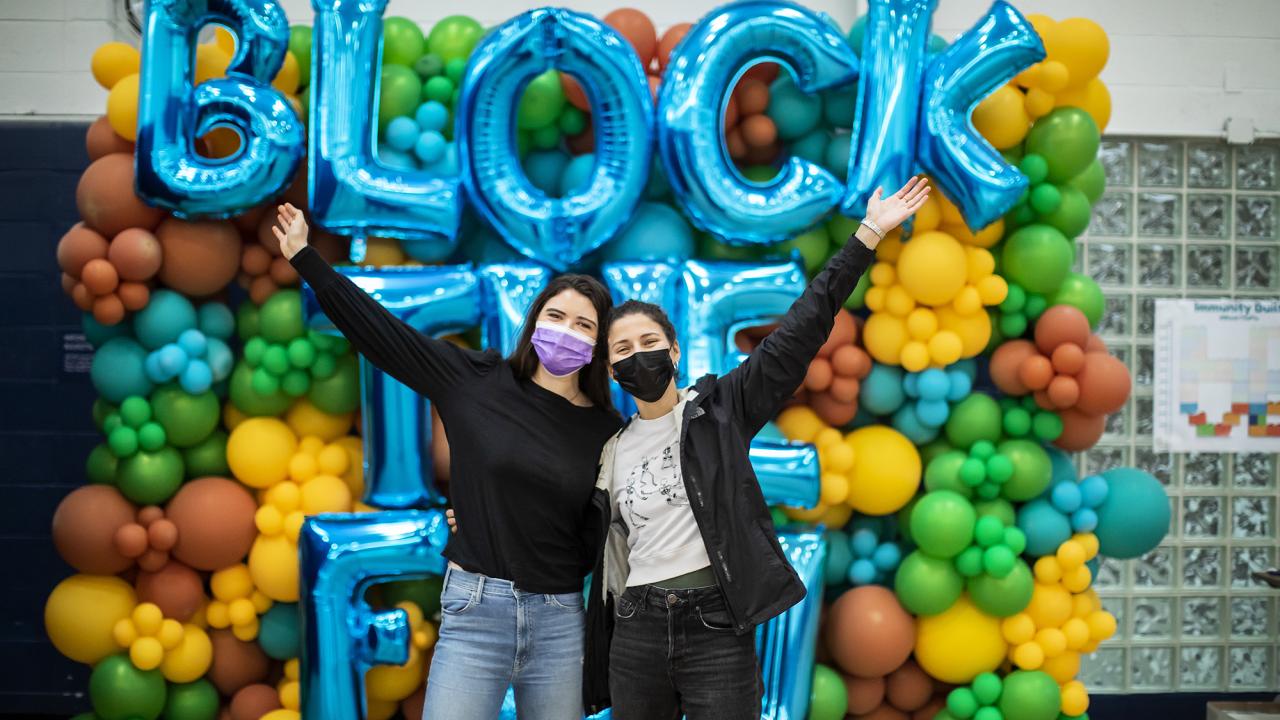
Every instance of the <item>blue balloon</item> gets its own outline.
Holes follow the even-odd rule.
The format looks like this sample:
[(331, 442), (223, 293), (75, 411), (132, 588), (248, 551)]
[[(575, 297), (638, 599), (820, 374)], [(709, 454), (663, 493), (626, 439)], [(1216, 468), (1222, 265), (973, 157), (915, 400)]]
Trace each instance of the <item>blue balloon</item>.
[(207, 302), (199, 307), (197, 311), (198, 319), (197, 328), (209, 339), (227, 340), (235, 333), (235, 316), (226, 305), (220, 302)]
[(854, 561), (850, 567), (849, 574), (849, 580), (852, 585), (868, 585), (875, 581), (877, 574), (877, 569), (874, 563), (868, 558), (859, 558)]
[(1071, 514), (1081, 508), (1082, 496), (1079, 486), (1072, 482), (1060, 482), (1051, 487), (1051, 501), (1056, 509), (1065, 514)]
[(871, 371), (863, 381), (859, 393), (859, 404), (873, 415), (888, 416), (897, 411), (906, 400), (904, 389), (904, 373), (899, 367), (873, 363)]
[(950, 382), (946, 372), (937, 368), (931, 368), (918, 374), (919, 395), (924, 400), (932, 400), (937, 401), (944, 400), (950, 387)]
[(207, 341), (203, 333), (195, 329), (189, 329), (182, 332), (177, 339), (177, 344), (188, 356), (195, 357), (199, 357), (205, 355), (208, 346)]
[(886, 573), (896, 569), (900, 562), (902, 555), (901, 550), (897, 544), (892, 542), (887, 542), (879, 545), (872, 557), (872, 560), (878, 570)]
[[(181, 217), (228, 217), (273, 198), (291, 182), (303, 154), (304, 126), (283, 94), (270, 86), (288, 51), (289, 29), (283, 9), (273, 0), (203, 0), (199, 2), (161, 2), (148, 5), (142, 43), (146, 50), (142, 58), (135, 157), (137, 194), (149, 204), (167, 209)], [(236, 49), (225, 76), (195, 85), (194, 66), (198, 29), (211, 22), (223, 25), (237, 36)], [(204, 158), (196, 150), (196, 139), (216, 127), (232, 127), (242, 136), (242, 149), (227, 159)]]
[(559, 184), (559, 196), (568, 196), (586, 187), (593, 174), (595, 162), (595, 155), (589, 153), (572, 158), (565, 166)]
[(444, 105), (436, 101), (429, 101), (420, 105), (415, 113), (414, 120), (421, 131), (430, 131), (443, 132), (449, 119), (449, 111)]
[(917, 445), (927, 444), (937, 437), (941, 425), (932, 426), (924, 423), (917, 414), (917, 403), (905, 403), (893, 414), (892, 423), (896, 429)]
[(388, 147), (374, 149), (378, 118), (375, 103), (378, 94), (383, 2), (354, 3), (343, 0), (312, 0), (315, 11), (311, 84), (313, 101), (311, 122), (307, 130), (309, 146), (309, 191), (311, 210), (317, 225), (337, 234), (364, 237), (373, 235), (438, 243), (447, 251), (452, 249), (461, 219), (463, 200), (459, 178), (421, 169), (406, 155), (388, 155)]
[(152, 292), (148, 304), (133, 317), (133, 326), (138, 341), (145, 347), (153, 350), (158, 349), (167, 344), (176, 342), (183, 331), (193, 328), (197, 325), (197, 314), (195, 308), (187, 298), (176, 292), (166, 289), (160, 289)]
[(914, 399), (920, 397), (919, 384), (919, 373), (909, 373), (904, 376), (902, 383), (903, 385), (903, 390), (907, 397)]
[(388, 124), (383, 134), (384, 142), (393, 149), (406, 153), (413, 150), (422, 132), (416, 122), (406, 117), (395, 117)]
[(167, 372), (161, 365), (161, 351), (154, 351), (146, 355), (143, 367), (146, 378), (151, 382), (156, 384), (160, 384), (165, 382), (171, 378), (172, 374)]
[(214, 338), (209, 338), (206, 359), (210, 367), (215, 381), (221, 381), (229, 376), (234, 364), (234, 357), (228, 346), (221, 340)]
[(944, 399), (930, 400), (922, 399), (915, 404), (915, 410), (916, 416), (920, 423), (929, 428), (938, 428), (945, 424), (949, 416), (950, 406)]
[(1056, 552), (1059, 545), (1071, 537), (1072, 529), (1067, 517), (1046, 500), (1038, 499), (1029, 502), (1019, 508), (1017, 514), (1017, 525), (1027, 538), (1026, 554), (1035, 557), (1050, 555)]
[(606, 262), (625, 261), (666, 260), (678, 262), (689, 259), (694, 254), (695, 244), (692, 229), (681, 215), (669, 206), (652, 202), (643, 202), (615, 239), (603, 248), (602, 257)]
[(820, 531), (778, 532), (778, 543), (807, 590), (805, 599), (757, 629), (756, 645), (764, 687), (760, 717), (781, 720), (788, 718), (796, 719), (808, 717), (819, 617), (823, 603), (822, 592), (827, 551), (827, 542)]
[(1104, 477), (1097, 475), (1090, 475), (1081, 480), (1080, 487), (1084, 506), (1090, 508), (1099, 508), (1107, 498), (1109, 490), (1107, 481)]
[[(429, 401), (360, 357), (360, 366), (365, 476), (364, 503), (383, 508), (408, 508), (444, 503), (444, 496), (435, 484), (431, 458), (432, 421)], [(469, 266), (440, 266), (436, 267), (338, 268), (406, 323), (428, 336), (459, 333), (477, 325), (481, 319), (481, 285)], [(311, 286), (304, 286), (303, 313), (310, 329), (333, 334), (340, 334), (320, 309)]]
[(304, 649), (301, 654), (302, 690), (301, 711), (307, 718), (357, 718), (365, 716), (364, 675), (369, 668), (382, 664), (403, 665), (409, 658), (412, 630), (405, 609), (376, 610), (365, 601), (365, 591), (375, 583), (442, 575), (447, 565), (442, 553), (449, 534), (443, 513), (437, 510), (419, 511), (408, 510), (358, 514), (323, 514), (306, 518), (298, 538), (300, 593)]
[(402, 152), (393, 148), (388, 145), (383, 145), (378, 148), (377, 157), (380, 162), (387, 167), (402, 170), (416, 170), (418, 166), (413, 156), (407, 152)]
[(569, 156), (565, 152), (558, 150), (546, 150), (527, 153), (523, 161), (523, 168), (531, 184), (542, 192), (551, 197), (557, 197), (561, 195), (561, 179), (570, 160)]
[(1163, 485), (1151, 474), (1135, 468), (1120, 467), (1108, 470), (1101, 474), (1109, 486), (1107, 498), (1097, 509), (1097, 534), (1101, 554), (1118, 559), (1137, 558), (1155, 548), (1169, 531), (1171, 512), (1169, 500)]
[[(621, 35), (595, 18), (565, 9), (544, 8), (527, 12), (493, 29), (471, 54), (456, 111), (458, 143), (464, 179), (470, 200), (511, 245), (526, 256), (562, 271), (608, 241), (625, 224), (643, 195), (649, 171), (653, 126), (652, 102), (644, 72), (633, 49)], [(522, 171), (515, 141), (515, 107), (529, 81), (552, 67), (574, 75), (591, 101), (598, 162), (594, 164), (589, 185), (563, 198), (552, 198), (532, 185)]]
[(438, 175), (448, 177), (458, 177), (460, 173), (458, 161), (458, 153), (456, 143), (452, 142), (447, 142), (443, 152), (439, 160), (430, 166), (428, 170)]
[(1071, 522), (1073, 531), (1078, 533), (1085, 532), (1092, 532), (1097, 528), (1098, 522), (1098, 515), (1093, 509), (1087, 508), (1080, 508), (1071, 515)]
[(768, 57), (792, 71), (799, 91), (810, 93), (850, 83), (857, 75), (858, 61), (837, 31), (817, 14), (796, 4), (771, 0), (746, 0), (715, 9), (694, 25), (671, 54), (658, 100), (659, 150), (676, 198), (696, 226), (736, 244), (752, 245), (769, 244), (787, 240), (821, 220), (839, 202), (844, 182), (815, 163), (791, 157), (774, 178), (764, 183), (748, 182), (732, 165), (725, 150), (722, 119), (730, 90), (748, 67)]
[(971, 393), (973, 381), (972, 375), (953, 367), (947, 371), (947, 377), (949, 385), (946, 395), (946, 400), (953, 403), (958, 402), (966, 397)]
[(855, 531), (851, 538), (851, 548), (855, 556), (861, 558), (868, 558), (873, 555), (879, 543), (878, 533), (866, 528)]
[(185, 368), (189, 361), (188, 355), (176, 344), (171, 343), (155, 351), (157, 358), (157, 365), (161, 375), (160, 379), (153, 378), (159, 383), (173, 378)]
[(970, 117), (977, 104), (1024, 69), (1045, 58), (1045, 47), (1029, 22), (1012, 6), (1002, 0), (997, 0), (982, 19), (949, 47), (930, 59), (923, 79), (925, 100), (920, 113), (918, 160), (920, 167), (946, 191), (947, 196), (958, 206), (968, 226), (981, 229), (999, 218), (1019, 200), (1029, 184), (1027, 178), (1009, 163), (974, 129)]
[(181, 372), (179, 380), (181, 387), (190, 394), (199, 394), (208, 390), (212, 385), (214, 378), (210, 366), (202, 359), (192, 359)]
[(446, 150), (446, 142), (442, 134), (436, 131), (425, 131), (419, 135), (413, 148), (415, 156), (423, 163), (428, 166), (433, 165), (442, 159)]

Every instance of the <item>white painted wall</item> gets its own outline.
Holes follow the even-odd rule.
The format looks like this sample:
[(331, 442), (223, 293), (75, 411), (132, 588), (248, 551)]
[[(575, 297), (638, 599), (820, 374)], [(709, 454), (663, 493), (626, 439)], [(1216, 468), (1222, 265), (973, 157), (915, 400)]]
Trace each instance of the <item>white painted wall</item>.
[[(1043, 13), (1059, 19), (1072, 16), (1091, 17), (1109, 31), (1112, 56), (1102, 76), (1113, 94), (1113, 117), (1108, 134), (1221, 136), (1228, 118), (1251, 122), (1261, 136), (1280, 136), (1280, 0), (1014, 0), (1025, 13)], [(119, 0), (0, 0), (0, 118), (39, 116), (86, 118), (102, 113), (106, 93), (95, 85), (88, 70), (92, 50), (109, 39), (136, 40), (122, 15)], [(496, 24), (533, 5), (527, 0), (485, 0), (464, 4), (390, 0), (388, 14), (404, 14), (425, 25), (454, 10), (466, 10), (486, 25)], [(719, 4), (721, 0), (630, 0), (630, 4), (646, 9), (660, 29), (678, 22), (693, 20)], [(989, 5), (988, 0), (939, 0), (933, 30), (949, 38), (966, 29)], [(827, 12), (846, 28), (865, 7), (865, 0), (810, 0), (806, 5)], [(575, 0), (569, 7), (602, 15), (629, 0)], [(311, 16), (310, 0), (281, 0), (295, 23)]]

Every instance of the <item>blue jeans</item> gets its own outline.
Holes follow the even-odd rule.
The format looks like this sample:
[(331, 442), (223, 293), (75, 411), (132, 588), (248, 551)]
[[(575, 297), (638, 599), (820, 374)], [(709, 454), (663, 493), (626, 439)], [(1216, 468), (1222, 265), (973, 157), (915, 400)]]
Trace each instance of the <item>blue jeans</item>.
[(580, 720), (582, 716), (582, 671), (584, 640), (584, 610), (582, 593), (538, 594), (517, 590), (510, 581), (492, 578), (451, 567), (446, 572), (441, 596), (442, 620), (427, 682), (423, 720), (491, 720), (498, 717), (508, 686), (512, 686), (520, 720)]

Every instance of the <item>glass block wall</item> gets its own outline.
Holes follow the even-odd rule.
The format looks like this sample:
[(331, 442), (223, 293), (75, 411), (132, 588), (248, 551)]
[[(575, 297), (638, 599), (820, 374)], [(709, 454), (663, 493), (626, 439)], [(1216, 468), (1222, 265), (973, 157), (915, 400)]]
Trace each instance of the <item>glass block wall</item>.
[(1090, 230), (1077, 247), (1076, 268), (1089, 273), (1104, 290), (1107, 307), (1098, 333), (1133, 372), (1134, 390), (1127, 406), (1111, 418), (1101, 443), (1076, 458), (1081, 471), (1091, 473), (1124, 464), (1149, 470), (1167, 486), (1173, 508), (1171, 533), (1160, 547), (1139, 560), (1103, 562), (1095, 584), (1106, 608), (1120, 621), (1117, 635), (1085, 661), (1083, 677), (1091, 692), (1263, 691), (1280, 689), (1280, 660), (1277, 656), (1279, 591), (1251, 579), (1249, 572), (1276, 564), (1277, 455), (1156, 454), (1152, 444), (1154, 300), (1163, 297), (1276, 298), (1280, 291), (1280, 144), (1267, 143), (1239, 146), (1199, 139), (1105, 138), (1100, 151), (1107, 175), (1107, 192), (1095, 207)]

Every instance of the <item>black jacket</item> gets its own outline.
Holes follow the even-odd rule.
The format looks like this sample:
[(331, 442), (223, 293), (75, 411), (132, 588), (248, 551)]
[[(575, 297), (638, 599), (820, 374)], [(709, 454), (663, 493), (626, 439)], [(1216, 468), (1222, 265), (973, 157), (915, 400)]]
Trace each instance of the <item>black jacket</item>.
[[(806, 590), (780, 548), (768, 509), (749, 460), (750, 441), (766, 423), (773, 419), (804, 379), (810, 363), (830, 335), (836, 315), (875, 255), (853, 236), (792, 305), (778, 327), (737, 367), (722, 377), (707, 375), (685, 392), (679, 429), (683, 479), (690, 505), (738, 634), (745, 634), (804, 599)], [(626, 426), (604, 446), (598, 482), (587, 515), (588, 547), (597, 547), (587, 610), (584, 669), (584, 706), (591, 715), (609, 706), (608, 665), (614, 615), (613, 599), (622, 592), (626, 577), (625, 527), (613, 516), (610, 495), (614, 449)]]

